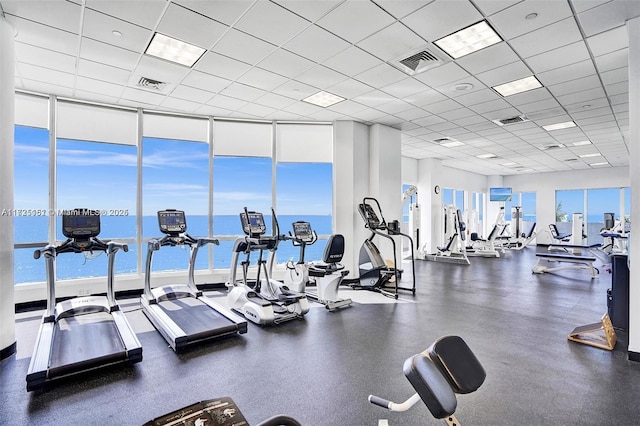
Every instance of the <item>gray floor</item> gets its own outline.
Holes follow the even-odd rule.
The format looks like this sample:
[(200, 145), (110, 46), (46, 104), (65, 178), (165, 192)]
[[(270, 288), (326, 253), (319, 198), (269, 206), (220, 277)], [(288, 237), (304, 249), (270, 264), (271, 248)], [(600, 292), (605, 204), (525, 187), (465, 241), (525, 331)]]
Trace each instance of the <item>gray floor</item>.
[(43, 392), (26, 393), (25, 377), (41, 313), (21, 313), (16, 324), (19, 353), (1, 362), (0, 378), (2, 394), (1, 425), (139, 424), (192, 403), (221, 396), (231, 396), (252, 424), (278, 413), (287, 413), (306, 425), (377, 425), (379, 419), (388, 419), (391, 425), (445, 424), (432, 418), (422, 402), (406, 413), (390, 413), (366, 402), (370, 393), (400, 401), (412, 395), (412, 388), (401, 372), (404, 359), (425, 349), (437, 337), (453, 333), (465, 339), (487, 371), (487, 380), (477, 392), (458, 397), (457, 417), (463, 425), (640, 425), (640, 363), (627, 361), (625, 333), (619, 332), (615, 351), (608, 351), (567, 341), (567, 334), (576, 326), (598, 321), (606, 309), (606, 291), (612, 280), (603, 267), (599, 279), (591, 280), (587, 271), (565, 271), (554, 274), (532, 275), (535, 248), (528, 248), (520, 252), (508, 252), (500, 259), (472, 258), (470, 266), (421, 261), (416, 264), (418, 291), (416, 296), (402, 295), (406, 303), (377, 303), (375, 298), (333, 314), (318, 306), (312, 309), (304, 320), (267, 328), (251, 325), (247, 334), (193, 347), (184, 354), (175, 355), (138, 309), (135, 299), (121, 302), (144, 347), (143, 361), (132, 367), (113, 367), (51, 383)]

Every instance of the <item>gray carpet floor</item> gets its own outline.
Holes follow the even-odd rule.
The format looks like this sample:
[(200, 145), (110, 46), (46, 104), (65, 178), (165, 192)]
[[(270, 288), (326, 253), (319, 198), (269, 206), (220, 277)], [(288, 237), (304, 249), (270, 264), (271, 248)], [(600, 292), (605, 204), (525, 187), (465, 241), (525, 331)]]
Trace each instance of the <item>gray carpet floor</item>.
[[(2, 395), (0, 425), (138, 425), (161, 415), (199, 401), (229, 395), (252, 424), (278, 413), (286, 413), (306, 425), (377, 425), (380, 419), (387, 419), (390, 425), (413, 425), (444, 424), (432, 417), (422, 402), (405, 413), (392, 413), (367, 403), (367, 395), (374, 394), (401, 402), (414, 392), (402, 373), (403, 360), (421, 351), (441, 335), (455, 334), (465, 339), (487, 371), (486, 381), (476, 392), (458, 397), (457, 419), (465, 425), (640, 425), (640, 364), (627, 360), (627, 335), (618, 329), (618, 342), (613, 352), (567, 341), (567, 334), (576, 326), (597, 322), (607, 309), (606, 291), (611, 285), (611, 275), (602, 267), (600, 277), (592, 280), (586, 271), (569, 270), (551, 274), (531, 274), (536, 248), (506, 253), (500, 258), (472, 258), (469, 266), (416, 260), (417, 295), (400, 294), (401, 303), (390, 303), (391, 299), (356, 294), (354, 306), (332, 313), (315, 304), (304, 319), (266, 328), (251, 324), (247, 334), (201, 343), (180, 354), (175, 354), (138, 308), (137, 299), (122, 299), (121, 303), (143, 346), (143, 361), (133, 366), (114, 366), (50, 382), (43, 391), (26, 392), (25, 377), (42, 312), (18, 313), (16, 324), (18, 353), (0, 362), (0, 387)], [(214, 297), (225, 299), (221, 294), (209, 293)]]

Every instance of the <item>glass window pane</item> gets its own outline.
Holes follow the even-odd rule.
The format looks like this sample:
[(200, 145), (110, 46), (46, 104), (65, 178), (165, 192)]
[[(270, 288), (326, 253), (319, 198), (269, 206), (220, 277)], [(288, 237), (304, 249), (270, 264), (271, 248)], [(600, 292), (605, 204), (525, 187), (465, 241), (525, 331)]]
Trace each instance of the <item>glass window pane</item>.
[[(73, 140), (59, 139), (57, 143), (57, 207), (58, 211), (78, 208), (97, 209), (101, 211), (101, 230), (99, 238), (105, 240), (117, 238), (136, 238), (136, 204), (137, 158), (135, 146)], [(59, 279), (98, 276), (106, 276), (106, 253), (95, 258), (82, 256), (62, 256), (57, 263), (56, 274)], [(135, 250), (133, 246), (128, 253), (119, 252), (116, 261), (116, 270), (130, 272), (135, 271), (136, 266)], [(61, 215), (57, 216), (57, 239), (64, 240), (61, 223)]]
[(584, 190), (580, 189), (581, 190), (556, 190), (556, 224), (560, 233), (571, 233), (572, 229), (571, 222), (573, 213), (582, 213), (584, 209)]
[[(271, 234), (272, 178), (272, 158), (215, 156), (213, 163), (214, 183), (213, 232), (216, 237), (225, 236), (239, 236), (244, 235), (240, 223), (239, 215), (246, 206), (248, 210), (262, 212), (267, 226), (267, 234)], [(214, 249), (214, 268), (229, 268), (233, 241), (221, 241), (221, 244)]]
[(457, 209), (459, 209), (462, 213), (465, 209), (464, 202), (464, 191), (462, 190), (455, 190), (455, 204)]
[(443, 190), (442, 188), (442, 201), (443, 205), (453, 204), (453, 190), (448, 188), (444, 188)]
[(614, 218), (619, 218), (620, 191), (619, 188), (606, 188), (604, 189), (591, 189), (587, 190), (587, 216), (583, 217), (584, 227), (584, 231), (587, 236), (587, 240), (589, 244), (599, 243), (603, 243), (603, 239), (600, 234), (604, 227), (604, 213), (614, 213)]
[[(536, 222), (536, 192), (522, 192), (521, 195), (521, 201), (523, 224), (524, 228), (522, 232), (528, 233)], [(536, 224), (536, 229), (540, 225)]]

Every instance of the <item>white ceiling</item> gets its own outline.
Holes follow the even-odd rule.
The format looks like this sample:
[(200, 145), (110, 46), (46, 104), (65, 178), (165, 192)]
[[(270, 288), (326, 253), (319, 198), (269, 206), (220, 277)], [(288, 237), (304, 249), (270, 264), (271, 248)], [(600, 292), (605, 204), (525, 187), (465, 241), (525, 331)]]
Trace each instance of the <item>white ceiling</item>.
[[(216, 116), (274, 120), (355, 120), (367, 123), (381, 123), (402, 130), (402, 155), (413, 158), (440, 158), (444, 165), (487, 175), (544, 172), (622, 166), (629, 164), (628, 41), (625, 20), (640, 16), (640, 0), (331, 0), (0, 0), (0, 11), (16, 30), (16, 89), (120, 105)], [(394, 60), (485, 18), (505, 41), (410, 77), (390, 64)], [(151, 57), (143, 53), (156, 31), (208, 49), (192, 69)], [(490, 87), (535, 74), (544, 87), (503, 98)], [(321, 89), (347, 99), (326, 109), (300, 101)], [(168, 83), (163, 91), (140, 88), (136, 85), (141, 76)], [(524, 114), (530, 121), (500, 127), (492, 121)], [(578, 127), (547, 132), (540, 126), (573, 120)], [(461, 147), (445, 148), (433, 141), (448, 137), (465, 143)], [(476, 155), (492, 153), (498, 158), (478, 159)], [(463, 82), (474, 86), (467, 90), (455, 90)], [(543, 150), (545, 146), (559, 144), (566, 147)], [(598, 157), (579, 158), (584, 154), (602, 154)], [(592, 145), (573, 146), (587, 139)], [(524, 18), (531, 13), (538, 13), (535, 19)], [(590, 166), (605, 161), (610, 165)]]

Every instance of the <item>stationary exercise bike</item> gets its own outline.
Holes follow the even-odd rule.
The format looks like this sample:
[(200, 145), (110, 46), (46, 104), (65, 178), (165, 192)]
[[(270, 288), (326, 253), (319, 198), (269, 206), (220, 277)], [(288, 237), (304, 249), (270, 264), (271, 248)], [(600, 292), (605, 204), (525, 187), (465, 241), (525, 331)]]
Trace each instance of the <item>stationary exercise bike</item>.
[[(345, 276), (349, 273), (340, 262), (344, 254), (344, 237), (340, 234), (331, 235), (326, 244), (322, 261), (305, 262), (305, 250), (306, 246), (314, 244), (318, 238), (310, 223), (303, 221), (297, 221), (292, 224), (294, 234), (289, 236), (294, 246), (300, 246), (300, 255), (297, 264), (292, 261), (287, 262), (284, 280), (284, 285), (291, 290), (305, 294), (314, 301), (324, 304), (327, 309), (332, 311), (338, 308), (351, 305), (352, 299), (342, 299), (338, 297), (338, 289)], [(308, 284), (315, 284), (316, 293), (308, 288)]]
[[(371, 235), (364, 241), (359, 253), (359, 282), (350, 286), (354, 288), (375, 291), (389, 297), (398, 298), (398, 290), (411, 291), (414, 296), (416, 291), (415, 282), (414, 247), (412, 238), (408, 235), (400, 232), (400, 226), (398, 221), (386, 222), (383, 216), (379, 202), (375, 198), (365, 197), (358, 207), (358, 211), (365, 222), (365, 227), (371, 231)], [(396, 244), (394, 236), (403, 236), (409, 240), (411, 249), (412, 281), (412, 287), (400, 287), (399, 282), (403, 272), (398, 266), (396, 251)], [(379, 236), (391, 241), (393, 252), (393, 266), (388, 266), (383, 259), (379, 250), (373, 241), (375, 236)]]
[[(272, 208), (273, 228), (273, 234), (265, 237), (266, 227), (263, 214), (259, 212), (249, 211), (245, 208), (244, 212), (239, 215), (245, 237), (238, 238), (234, 243), (229, 280), (227, 284), (230, 289), (227, 298), (229, 306), (234, 310), (244, 315), (246, 319), (258, 324), (276, 324), (303, 317), (309, 310), (309, 303), (306, 295), (287, 289), (283, 284), (272, 279), (270, 275), (271, 270), (263, 256), (265, 251), (275, 252), (281, 239), (275, 213)], [(252, 252), (258, 252), (257, 273), (255, 280), (249, 280), (250, 257)], [(236, 275), (240, 255), (245, 255), (245, 260), (241, 262), (243, 276), (241, 280), (237, 280)]]

